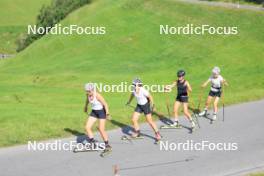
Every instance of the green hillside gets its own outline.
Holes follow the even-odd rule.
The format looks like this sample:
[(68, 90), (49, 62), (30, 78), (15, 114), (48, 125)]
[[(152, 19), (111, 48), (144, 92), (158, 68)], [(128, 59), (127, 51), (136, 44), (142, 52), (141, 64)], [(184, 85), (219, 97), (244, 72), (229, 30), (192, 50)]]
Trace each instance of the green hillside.
[(23, 0), (11, 0), (13, 1), (7, 0), (1, 0), (0, 3), (0, 16), (1, 14), (0, 22), (0, 26), (23, 26), (34, 23), (37, 15), (42, 5), (47, 4), (52, 1), (50, 0)]
[(34, 24), (35, 22), (36, 17), (42, 5), (47, 4), (52, 1), (50, 0), (1, 0), (0, 3), (0, 53), (14, 53), (16, 49), (16, 44), (15, 42), (18, 36), (26, 31), (26, 26), (30, 24)]
[[(70, 135), (63, 128), (70, 128), (75, 130), (82, 131), (86, 117), (83, 112), (84, 96), (83, 85), (87, 82), (94, 82), (108, 84), (115, 84), (125, 81), (129, 82), (136, 76), (141, 77), (145, 84), (167, 84), (173, 81), (179, 68), (184, 68), (187, 72), (187, 77), (194, 90), (192, 98), (197, 105), (200, 84), (210, 76), (211, 68), (216, 65), (222, 68), (222, 74), (229, 82), (231, 86), (226, 89), (225, 100), (228, 104), (264, 98), (264, 53), (263, 12), (258, 12), (202, 6), (182, 3), (172, 0), (98, 0), (71, 14), (63, 21), (63, 25), (75, 24), (83, 26), (106, 26), (107, 30), (106, 35), (97, 36), (85, 35), (79, 36), (49, 35), (37, 41), (13, 59), (0, 62), (0, 146), (24, 143), (29, 140), (43, 139)], [(190, 23), (197, 25), (206, 24), (214, 26), (237, 26), (239, 30), (239, 35), (232, 36), (200, 35), (159, 35), (159, 25), (164, 24), (181, 26)], [(129, 93), (103, 93), (108, 101), (113, 119), (122, 123), (130, 123), (130, 115), (133, 109), (127, 109), (125, 106)], [(158, 111), (166, 113), (165, 101), (167, 96), (162, 93), (153, 94)], [(175, 96), (173, 91), (170, 95), (172, 105)], [(108, 128), (117, 127), (109, 123)], [(205, 97), (208, 91), (203, 91)]]

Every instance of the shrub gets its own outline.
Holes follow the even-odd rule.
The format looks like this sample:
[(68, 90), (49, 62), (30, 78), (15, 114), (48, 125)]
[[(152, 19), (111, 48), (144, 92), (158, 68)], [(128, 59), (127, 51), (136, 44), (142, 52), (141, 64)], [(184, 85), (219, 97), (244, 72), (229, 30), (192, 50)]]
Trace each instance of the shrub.
[[(48, 27), (53, 27), (60, 21), (65, 18), (68, 14), (77, 9), (91, 2), (91, 0), (53, 0), (50, 6), (43, 6), (40, 10), (39, 14), (37, 17), (36, 23), (36, 27), (44, 27), (45, 29)], [(27, 35), (20, 37), (17, 42), (18, 45), (17, 52), (19, 52), (23, 50), (36, 40), (37, 40), (43, 36), (43, 34), (27, 34)], [(46, 33), (50, 31), (46, 31), (45, 33)]]

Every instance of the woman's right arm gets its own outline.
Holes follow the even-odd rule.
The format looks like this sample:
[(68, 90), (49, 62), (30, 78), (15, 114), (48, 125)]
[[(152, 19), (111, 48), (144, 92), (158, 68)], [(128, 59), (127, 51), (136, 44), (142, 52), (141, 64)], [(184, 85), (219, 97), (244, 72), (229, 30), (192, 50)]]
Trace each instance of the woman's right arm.
[(133, 99), (134, 97), (133, 93), (132, 92), (127, 103), (125, 104), (128, 105), (129, 105)]
[(89, 100), (87, 95), (86, 98), (84, 109), (84, 112), (87, 113), (88, 109)]
[(209, 78), (207, 81), (203, 83), (201, 87), (204, 88), (207, 86), (210, 81)]
[(177, 85), (176, 81), (175, 80), (172, 84), (168, 85), (165, 86), (165, 91), (171, 91), (171, 89)]

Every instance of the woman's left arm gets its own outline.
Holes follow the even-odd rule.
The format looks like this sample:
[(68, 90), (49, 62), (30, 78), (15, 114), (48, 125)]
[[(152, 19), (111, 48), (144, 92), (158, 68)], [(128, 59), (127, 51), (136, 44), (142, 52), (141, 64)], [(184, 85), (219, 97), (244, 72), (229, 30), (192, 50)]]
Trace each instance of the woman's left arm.
[(103, 97), (104, 96), (102, 96), (98, 93), (97, 92), (96, 97), (98, 100), (99, 101), (101, 102), (105, 109), (107, 115), (109, 115), (109, 108), (107, 103)]
[(186, 81), (186, 84), (188, 93), (191, 93), (192, 92), (192, 88), (188, 81)]
[(229, 86), (229, 85), (225, 79), (223, 79), (222, 84), (225, 86)]

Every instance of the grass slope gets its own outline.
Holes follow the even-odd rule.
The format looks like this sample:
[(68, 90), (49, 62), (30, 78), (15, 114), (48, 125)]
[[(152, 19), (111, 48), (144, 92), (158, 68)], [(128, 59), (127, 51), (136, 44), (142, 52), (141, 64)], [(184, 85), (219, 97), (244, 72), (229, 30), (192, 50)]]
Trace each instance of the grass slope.
[(253, 173), (255, 174), (251, 174), (248, 176), (264, 176), (264, 173)]
[[(83, 84), (90, 81), (114, 84), (123, 81), (129, 82), (136, 76), (140, 76), (146, 84), (169, 84), (175, 79), (176, 71), (180, 68), (186, 69), (187, 77), (194, 89), (192, 96), (193, 101), (197, 104), (200, 84), (208, 78), (212, 67), (217, 65), (222, 68), (224, 77), (229, 81), (230, 85), (225, 94), (225, 100), (227, 104), (263, 98), (264, 92), (264, 73), (263, 69), (264, 61), (264, 43), (263, 22), (264, 13), (241, 10), (236, 10), (179, 3), (173, 0), (122, 0), (108, 1), (98, 0), (88, 6), (84, 7), (68, 16), (63, 22), (64, 25), (75, 24), (86, 26), (93, 25), (102, 25), (107, 27), (107, 36), (47, 36), (36, 42), (15, 58), (7, 61), (0, 62), (0, 119), (1, 129), (0, 146), (12, 145), (25, 142), (29, 140), (36, 140), (69, 135), (64, 128), (82, 131), (86, 116), (83, 111), (84, 98)], [(199, 24), (208, 24), (216, 26), (239, 26), (239, 36), (221, 36), (211, 35), (198, 36), (194, 35), (190, 36), (159, 36), (159, 24), (184, 25), (188, 23)], [(129, 93), (103, 93), (110, 106), (111, 113), (114, 120), (125, 124), (130, 123), (130, 115), (133, 109), (127, 109), (124, 105), (128, 97)], [(155, 104), (160, 112), (166, 113), (165, 99), (166, 95), (159, 93), (154, 93)], [(175, 97), (175, 91), (169, 94), (171, 106)], [(108, 129), (117, 126), (108, 122)], [(208, 91), (204, 91), (205, 98)]]
[(15, 53), (16, 47), (16, 40), (20, 34), (25, 32), (26, 30), (26, 26), (30, 24), (34, 24), (35, 22), (36, 16), (38, 13), (40, 9), (43, 4), (47, 4), (52, 1), (50, 0), (16, 0), (1, 0), (0, 3), (0, 53)]

